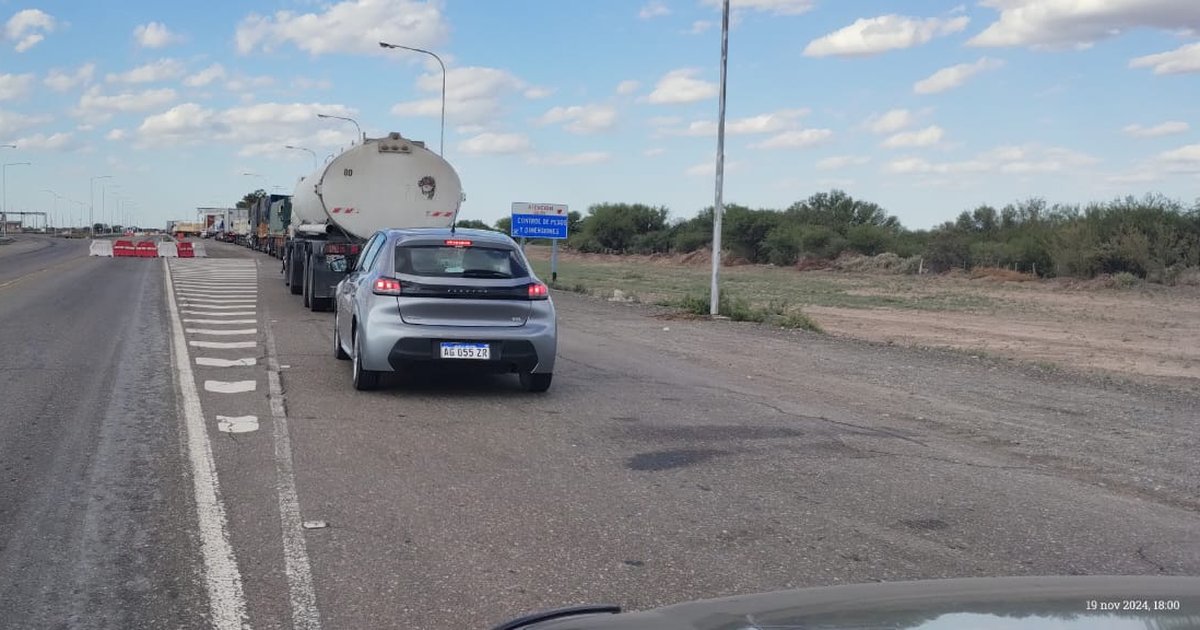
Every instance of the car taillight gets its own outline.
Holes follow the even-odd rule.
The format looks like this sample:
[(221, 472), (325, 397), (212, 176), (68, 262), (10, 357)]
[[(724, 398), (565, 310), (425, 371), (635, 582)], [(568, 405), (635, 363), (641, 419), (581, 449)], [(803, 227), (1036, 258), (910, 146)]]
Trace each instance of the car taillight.
[(397, 296), (402, 294), (402, 286), (400, 281), (390, 278), (379, 278), (374, 281), (373, 292), (378, 295), (392, 295)]
[(472, 245), (472, 241), (468, 240), (454, 239), (449, 240), (445, 240), (445, 245), (452, 247), (469, 247)]
[(533, 283), (527, 286), (528, 292), (528, 298), (533, 300), (540, 299), (546, 299), (548, 296), (548, 288), (545, 284), (539, 283)]

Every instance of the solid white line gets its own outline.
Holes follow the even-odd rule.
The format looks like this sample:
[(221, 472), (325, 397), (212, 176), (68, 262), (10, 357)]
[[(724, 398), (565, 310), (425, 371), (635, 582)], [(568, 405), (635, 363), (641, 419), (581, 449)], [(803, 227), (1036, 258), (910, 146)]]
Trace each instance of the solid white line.
[(257, 383), (253, 380), (232, 381), (204, 380), (204, 389), (210, 392), (228, 394), (244, 393), (256, 391)]
[(295, 479), (287, 418), (279, 373), (280, 369), (272, 327), (268, 324), (264, 327), (268, 364), (269, 401), (271, 409), (278, 492), (285, 566), (285, 570), (288, 580), (294, 630), (321, 630), (321, 624), (306, 546)]
[(181, 398), (181, 410), (185, 421), (189, 459), (198, 519), (201, 553), (203, 558), (205, 583), (210, 607), (212, 627), (218, 630), (248, 630), (250, 626), (247, 616), (242, 580), (228, 535), (225, 508), (220, 499), (219, 482), (198, 393), (189, 361), (186, 341), (176, 306), (169, 267), (165, 259), (163, 265), (166, 277), (166, 291), (172, 327), (172, 352), (175, 362), (175, 374)]
[[(182, 309), (181, 313), (192, 315), (198, 315), (208, 317), (218, 317), (253, 316), (257, 313), (253, 310), (245, 311), (222, 311), (196, 310)], [(254, 308), (252, 307), (237, 307), (240, 308)]]
[(258, 344), (254, 341), (240, 342), (220, 342), (198, 341), (188, 341), (187, 345), (200, 348), (221, 349), (255, 348)]
[(207, 319), (185, 318), (182, 321), (186, 323), (203, 324), (253, 324), (257, 323), (257, 319), (233, 319), (227, 320)]
[(253, 305), (244, 305), (240, 306), (236, 305), (205, 305), (203, 306), (196, 306), (196, 308), (207, 310), (221, 310), (244, 309), (249, 309), (253, 310)]
[(196, 297), (252, 297), (257, 294), (257, 290), (253, 289), (241, 290), (222, 290), (218, 291), (212, 290), (190, 290), (182, 289), (177, 291), (178, 295), (185, 297), (191, 296)]
[(223, 336), (246, 335), (253, 335), (257, 334), (257, 328), (224, 330), (187, 328), (184, 332), (191, 334), (214, 335)]
[(178, 283), (175, 288), (184, 290), (191, 289), (205, 288), (226, 289), (252, 289), (257, 287), (257, 282), (245, 281), (240, 281), (236, 282), (198, 282)]
[(207, 357), (196, 357), (194, 360), (197, 365), (209, 367), (234, 367), (255, 366), (257, 362), (256, 358), (252, 357), (236, 359), (226, 359)]
[(181, 298), (180, 301), (187, 305), (229, 305), (233, 308), (242, 308), (251, 307), (251, 309), (257, 300), (240, 298), (234, 299), (226, 299), (222, 300), (218, 299), (196, 298)]

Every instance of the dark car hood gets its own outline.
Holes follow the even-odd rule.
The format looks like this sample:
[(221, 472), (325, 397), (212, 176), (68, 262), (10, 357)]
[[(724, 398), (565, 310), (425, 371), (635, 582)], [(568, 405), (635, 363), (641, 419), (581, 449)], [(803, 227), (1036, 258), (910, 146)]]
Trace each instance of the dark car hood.
[[(1035, 629), (1076, 630), (1167, 630), (1200, 629), (1200, 577), (1139, 576), (971, 578), (821, 587), (699, 601), (634, 613), (569, 618), (528, 626), (537, 630), (823, 630), (954, 630), (967, 628), (985, 630)], [(1091, 603), (1106, 610), (1088, 609)]]

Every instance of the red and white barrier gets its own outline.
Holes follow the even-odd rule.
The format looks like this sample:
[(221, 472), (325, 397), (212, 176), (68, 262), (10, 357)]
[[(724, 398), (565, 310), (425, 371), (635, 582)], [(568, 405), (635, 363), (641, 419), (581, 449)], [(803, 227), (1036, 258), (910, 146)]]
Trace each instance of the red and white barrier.
[(114, 254), (113, 242), (111, 240), (103, 239), (92, 240), (90, 244), (89, 256), (112, 257)]

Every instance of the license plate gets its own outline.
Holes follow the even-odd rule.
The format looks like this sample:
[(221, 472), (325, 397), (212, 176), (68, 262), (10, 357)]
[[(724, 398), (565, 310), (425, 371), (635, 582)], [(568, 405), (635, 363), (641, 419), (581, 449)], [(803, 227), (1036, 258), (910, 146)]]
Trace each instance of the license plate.
[(465, 343), (441, 343), (440, 348), (440, 355), (442, 359), (463, 359), (490, 360), (490, 348), (488, 344)]

